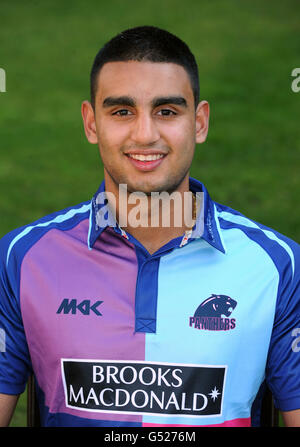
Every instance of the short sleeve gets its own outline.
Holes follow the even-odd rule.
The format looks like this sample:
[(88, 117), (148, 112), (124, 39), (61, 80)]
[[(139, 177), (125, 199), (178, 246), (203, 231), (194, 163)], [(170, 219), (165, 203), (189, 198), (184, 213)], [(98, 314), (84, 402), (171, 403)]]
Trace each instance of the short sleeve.
[(22, 321), (19, 296), (20, 261), (15, 253), (11, 253), (9, 264), (7, 261), (7, 254), (13, 234), (9, 234), (0, 240), (0, 393), (9, 394), (21, 394), (25, 389), (26, 385), (31, 368), (30, 358)]
[(283, 411), (295, 410), (300, 408), (300, 258), (299, 245), (292, 241), (289, 241), (289, 246), (288, 255), (289, 262), (283, 262), (281, 266), (281, 278), (279, 284), (277, 301), (273, 329), (270, 344), (266, 372), (266, 381), (273, 395), (275, 406)]

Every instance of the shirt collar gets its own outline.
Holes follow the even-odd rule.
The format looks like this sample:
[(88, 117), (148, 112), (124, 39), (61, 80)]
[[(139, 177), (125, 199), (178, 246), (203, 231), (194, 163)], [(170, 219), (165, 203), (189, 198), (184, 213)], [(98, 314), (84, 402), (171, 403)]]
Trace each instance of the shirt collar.
[(202, 192), (202, 205), (200, 213), (198, 216), (196, 224), (196, 229), (195, 226), (191, 237), (202, 238), (212, 246), (224, 253), (226, 252), (225, 245), (221, 233), (218, 216), (217, 215), (216, 206), (214, 202), (210, 197), (208, 192), (206, 188), (202, 183), (195, 179), (190, 178), (190, 190), (194, 193), (198, 194)]
[[(207, 190), (203, 184), (196, 179), (190, 178), (190, 190), (200, 198), (202, 206), (195, 225), (189, 239), (193, 239), (202, 238), (212, 246), (225, 254), (225, 246), (221, 235), (221, 231), (218, 218), (216, 214), (216, 205), (210, 197)], [(105, 183), (103, 181), (91, 201), (91, 208), (89, 224), (88, 243), (89, 250), (92, 248), (104, 229), (110, 226), (114, 228), (116, 232), (127, 238), (126, 232), (119, 226), (117, 221), (107, 204), (107, 200), (105, 192)]]

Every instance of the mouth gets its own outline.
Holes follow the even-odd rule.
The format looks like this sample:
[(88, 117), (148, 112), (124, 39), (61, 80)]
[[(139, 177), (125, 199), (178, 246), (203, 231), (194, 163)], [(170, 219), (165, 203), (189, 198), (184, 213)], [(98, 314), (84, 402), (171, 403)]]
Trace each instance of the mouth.
[(126, 154), (125, 154), (133, 166), (137, 169), (141, 171), (151, 171), (157, 168), (163, 161), (166, 156), (166, 154), (160, 153), (128, 153)]

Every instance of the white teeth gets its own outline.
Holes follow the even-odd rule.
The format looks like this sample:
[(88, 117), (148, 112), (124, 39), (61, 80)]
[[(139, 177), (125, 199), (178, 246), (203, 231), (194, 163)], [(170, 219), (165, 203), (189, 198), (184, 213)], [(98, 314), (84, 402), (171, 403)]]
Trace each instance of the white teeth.
[(137, 160), (142, 161), (152, 161), (157, 160), (164, 157), (163, 156), (162, 154), (147, 155), (135, 154), (129, 154), (129, 158), (130, 157)]

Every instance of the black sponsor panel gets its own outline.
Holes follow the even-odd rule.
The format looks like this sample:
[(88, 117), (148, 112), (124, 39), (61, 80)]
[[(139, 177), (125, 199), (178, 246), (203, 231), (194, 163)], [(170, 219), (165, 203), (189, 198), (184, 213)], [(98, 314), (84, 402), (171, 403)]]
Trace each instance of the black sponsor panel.
[(62, 360), (62, 366), (67, 407), (97, 411), (111, 412), (142, 413), (200, 416), (217, 415), (221, 414), (225, 372), (225, 366), (202, 366), (174, 364), (163, 364), (140, 362), (119, 362)]

